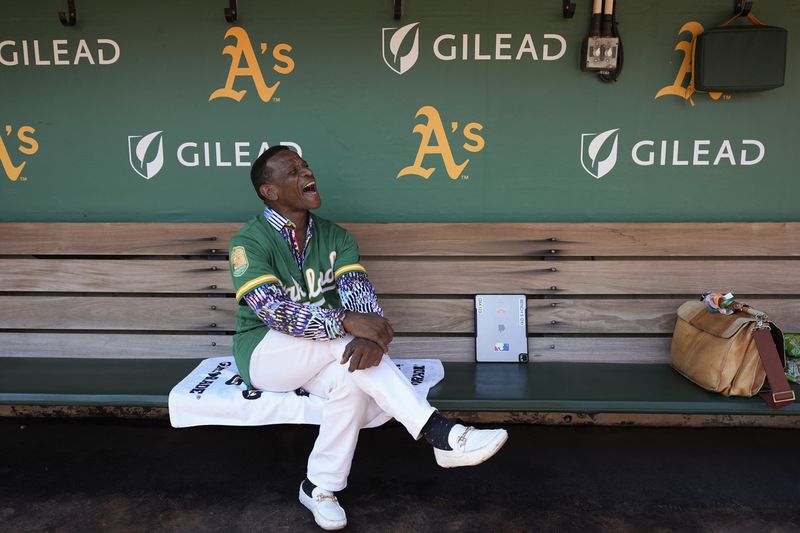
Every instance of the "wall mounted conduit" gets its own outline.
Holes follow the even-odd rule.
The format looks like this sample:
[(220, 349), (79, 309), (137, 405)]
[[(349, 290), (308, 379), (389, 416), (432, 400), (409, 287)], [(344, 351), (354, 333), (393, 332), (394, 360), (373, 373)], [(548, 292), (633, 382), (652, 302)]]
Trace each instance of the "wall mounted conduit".
[(230, 23), (234, 23), (237, 21), (238, 13), (238, 0), (229, 0), (229, 7), (224, 9), (224, 15), (226, 20)]
[(58, 16), (61, 23), (65, 26), (75, 26), (77, 21), (76, 9), (75, 4), (75, 0), (68, 0), (68, 7), (66, 13), (62, 11), (58, 12)]

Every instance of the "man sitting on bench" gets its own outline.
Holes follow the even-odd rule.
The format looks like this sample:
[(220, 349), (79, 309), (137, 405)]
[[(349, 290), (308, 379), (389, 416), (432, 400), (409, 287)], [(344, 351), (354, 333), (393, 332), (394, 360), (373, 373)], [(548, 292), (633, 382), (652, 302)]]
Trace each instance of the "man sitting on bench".
[(385, 318), (360, 260), (357, 243), (346, 230), (309, 212), (322, 204), (314, 173), (297, 153), (283, 146), (274, 146), (257, 158), (251, 170), (252, 185), (265, 204), (264, 211), (243, 226), (231, 241), (230, 268), (238, 304), (233, 350), (239, 372), (250, 387), (277, 392), (293, 391), (299, 388), (325, 399), (319, 433), (308, 461), (306, 479), (300, 484), (299, 499), (313, 513), (316, 523), (325, 529), (340, 529), (346, 525), (346, 516), (333, 493), (345, 488), (360, 429), (380, 410), (397, 419), (415, 439), (422, 437), (433, 446), (436, 462), (445, 468), (480, 464), (496, 453), (508, 438), (505, 429), (480, 430), (457, 424), (438, 414), (430, 404), (415, 393), (412, 386), (387, 355), (393, 336), (392, 324)]

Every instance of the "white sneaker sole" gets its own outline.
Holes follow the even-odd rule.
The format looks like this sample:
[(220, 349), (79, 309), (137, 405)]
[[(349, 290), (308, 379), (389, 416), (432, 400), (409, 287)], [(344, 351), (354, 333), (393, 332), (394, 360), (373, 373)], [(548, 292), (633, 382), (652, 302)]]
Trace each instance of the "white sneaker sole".
[(313, 514), (316, 524), (321, 528), (325, 530), (339, 530), (344, 528), (348, 524), (346, 519), (338, 521), (334, 520), (329, 520), (319, 514), (316, 509), (314, 500), (306, 494), (302, 489), (302, 483), (299, 492), (299, 502), (303, 505)]
[(502, 430), (495, 438), (491, 440), (483, 447), (464, 454), (455, 455), (448, 452), (434, 453), (438, 465), (444, 468), (449, 468), (478, 465), (486, 461), (499, 451), (508, 439), (508, 431)]

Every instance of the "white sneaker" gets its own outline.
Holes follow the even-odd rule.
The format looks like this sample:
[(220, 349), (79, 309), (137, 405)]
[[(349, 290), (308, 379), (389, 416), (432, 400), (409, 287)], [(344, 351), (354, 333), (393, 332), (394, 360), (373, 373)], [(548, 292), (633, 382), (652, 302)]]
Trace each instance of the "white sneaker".
[(336, 530), (344, 528), (347, 524), (346, 513), (340, 505), (334, 493), (315, 487), (312, 492), (312, 497), (308, 496), (303, 489), (303, 485), (301, 482), (299, 493), (299, 501), (312, 512), (316, 523), (323, 529), (328, 530)]
[(448, 443), (452, 449), (448, 451), (434, 448), (435, 461), (441, 466), (447, 468), (477, 465), (489, 459), (504, 445), (508, 438), (507, 430), (503, 429), (476, 429), (472, 427), (466, 427), (457, 423), (451, 430), (448, 436)]

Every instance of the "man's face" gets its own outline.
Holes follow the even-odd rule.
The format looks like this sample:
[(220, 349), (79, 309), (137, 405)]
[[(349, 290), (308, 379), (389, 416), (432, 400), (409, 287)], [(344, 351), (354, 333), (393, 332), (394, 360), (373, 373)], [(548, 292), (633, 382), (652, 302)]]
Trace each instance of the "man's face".
[(266, 163), (272, 169), (272, 178), (269, 184), (262, 185), (261, 192), (267, 199), (271, 207), (279, 211), (305, 211), (319, 208), (321, 204), (321, 198), (317, 191), (316, 180), (312, 171), (304, 160), (296, 153), (287, 149), (276, 154)]

